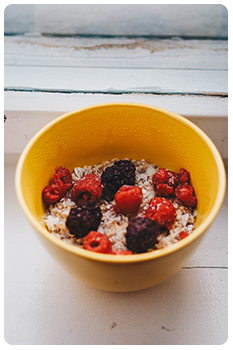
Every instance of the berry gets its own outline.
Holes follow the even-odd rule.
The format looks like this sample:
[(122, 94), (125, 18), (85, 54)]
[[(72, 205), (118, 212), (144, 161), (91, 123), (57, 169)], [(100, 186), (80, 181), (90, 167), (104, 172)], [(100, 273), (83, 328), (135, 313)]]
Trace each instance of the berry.
[(120, 160), (115, 162), (113, 166), (107, 167), (101, 176), (101, 181), (104, 187), (103, 186), (102, 198), (106, 199), (108, 201), (112, 201), (114, 198), (115, 193), (118, 191), (121, 186), (126, 185), (135, 185), (135, 166), (131, 161), (124, 159), (126, 160)]
[(154, 220), (157, 224), (168, 229), (171, 229), (176, 217), (176, 211), (173, 205), (168, 199), (160, 197), (155, 197), (150, 201), (149, 206), (145, 213), (145, 216), (150, 219)]
[(83, 248), (87, 250), (99, 253), (103, 253), (107, 254), (111, 252), (112, 250), (112, 245), (108, 237), (105, 235), (99, 232), (95, 231), (91, 231), (84, 237), (83, 242)]
[(181, 231), (179, 234), (179, 236), (180, 240), (184, 239), (186, 237), (190, 235), (185, 231)]
[(68, 169), (67, 169), (63, 167), (57, 167), (55, 170), (55, 174), (53, 175), (49, 185), (44, 188), (42, 192), (42, 195), (45, 202), (49, 204), (52, 204), (56, 202), (65, 196), (67, 190), (71, 188), (72, 186), (72, 177)]
[(59, 179), (57, 181), (48, 185), (43, 189), (42, 194), (44, 201), (49, 204), (53, 204), (65, 196), (66, 192), (66, 186), (65, 186), (63, 181)]
[(182, 168), (180, 170), (180, 184), (182, 184), (189, 183), (190, 179), (190, 173), (186, 170)]
[(174, 188), (165, 183), (161, 183), (157, 185), (156, 191), (156, 195), (162, 197), (166, 197), (172, 194), (173, 194), (174, 190)]
[(176, 187), (180, 185), (180, 184), (184, 184), (189, 183), (190, 179), (190, 175), (188, 171), (182, 168), (180, 169), (180, 173), (178, 173), (162, 168), (160, 168), (156, 174), (154, 174), (152, 178), (153, 186), (157, 196), (163, 197), (167, 197), (173, 194)]
[(71, 209), (69, 214), (66, 220), (66, 225), (72, 235), (73, 234), (77, 237), (75, 238), (80, 238), (85, 236), (91, 231), (96, 231), (100, 223), (102, 215), (101, 210), (98, 204), (94, 201), (85, 201), (76, 206), (72, 208)]
[(157, 237), (161, 232), (160, 226), (153, 220), (143, 217), (137, 217), (130, 221), (127, 229), (126, 236), (125, 234), (127, 248), (134, 253), (140, 253), (147, 252), (151, 247), (152, 249), (157, 242)]
[(118, 191), (115, 195), (115, 199), (117, 207), (118, 207), (121, 212), (127, 215), (132, 215), (136, 214), (141, 204), (143, 195), (142, 190), (141, 188), (137, 186), (127, 185), (123, 185)]
[(153, 183), (157, 184), (155, 185), (162, 183), (166, 183), (168, 180), (169, 179), (168, 172), (166, 169), (162, 168), (160, 168), (157, 173), (154, 174), (152, 178)]
[(100, 199), (102, 191), (102, 187), (101, 180), (99, 176), (95, 174), (87, 174), (75, 183), (71, 192), (71, 199), (78, 204), (79, 203), (86, 200), (98, 201)]
[(130, 250), (114, 250), (116, 251), (111, 251), (111, 253), (109, 254), (116, 255), (133, 255), (133, 252)]
[(178, 199), (180, 199), (183, 204), (187, 206), (195, 207), (197, 203), (197, 199), (194, 195), (194, 190), (192, 186), (187, 184), (185, 184), (177, 187), (175, 191), (175, 195), (176, 195)]
[(167, 197), (173, 194), (174, 190), (174, 187), (178, 185), (179, 181), (179, 174), (175, 173), (176, 172), (169, 171), (163, 168), (160, 168), (157, 173), (153, 175), (152, 180), (153, 186), (157, 196), (163, 197)]
[(176, 187), (179, 183), (180, 178), (180, 174), (177, 173), (172, 171), (168, 171), (168, 179), (167, 183), (171, 186)]
[(62, 180), (67, 190), (69, 190), (72, 186), (72, 176), (70, 172), (67, 168), (63, 167), (58, 167), (55, 169), (55, 173), (52, 178), (50, 183), (55, 183), (58, 179)]

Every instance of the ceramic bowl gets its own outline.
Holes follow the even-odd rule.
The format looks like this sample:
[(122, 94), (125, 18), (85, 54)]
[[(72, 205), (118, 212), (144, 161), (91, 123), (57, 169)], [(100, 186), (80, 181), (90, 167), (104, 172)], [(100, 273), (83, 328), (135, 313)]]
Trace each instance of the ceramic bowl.
[[(82, 282), (94, 287), (108, 291), (123, 292), (135, 291), (150, 287), (162, 282), (177, 272), (187, 261), (198, 247), (204, 236), (216, 217), (223, 202), (225, 193), (226, 181), (224, 165), (217, 149), (208, 136), (195, 125), (183, 117), (164, 109), (144, 104), (130, 103), (106, 103), (79, 109), (65, 114), (49, 123), (38, 132), (29, 142), (22, 153), (18, 162), (15, 178), (15, 185), (17, 197), (24, 214), (31, 224), (39, 239), (50, 254), (72, 275)], [(179, 172), (179, 168), (186, 168), (191, 174), (191, 180), (198, 199), (196, 228), (191, 235), (179, 242), (163, 249), (145, 253), (124, 256), (96, 253), (79, 248), (64, 242), (48, 232), (42, 222), (43, 215), (45, 210), (41, 194), (44, 187), (48, 184), (56, 166), (66, 166), (71, 172), (75, 166), (93, 165), (116, 157), (122, 159), (127, 157), (138, 160), (145, 159), (162, 167)]]

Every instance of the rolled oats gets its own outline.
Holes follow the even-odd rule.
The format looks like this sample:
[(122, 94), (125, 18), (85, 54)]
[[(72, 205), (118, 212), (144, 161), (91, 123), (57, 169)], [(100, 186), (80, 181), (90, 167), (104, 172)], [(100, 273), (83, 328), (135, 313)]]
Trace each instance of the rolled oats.
[[(99, 203), (102, 213), (102, 218), (98, 230), (100, 232), (107, 235), (111, 241), (113, 250), (126, 250), (125, 234), (130, 218), (123, 214), (116, 213), (114, 209), (115, 205), (115, 199), (111, 202), (101, 199)], [(77, 204), (70, 199), (70, 191), (58, 202), (49, 206), (45, 214), (44, 221), (49, 232), (65, 242), (78, 246), (82, 249), (82, 239), (75, 238), (69, 231), (66, 226), (66, 219), (69, 214), (70, 209)], [(172, 229), (161, 234), (158, 238), (158, 242), (153, 249), (161, 249), (171, 245), (179, 241), (179, 232), (186, 231), (189, 235), (194, 231), (197, 212), (196, 209), (184, 206), (177, 198), (172, 198), (171, 201), (175, 207), (177, 216)], [(158, 171), (159, 167), (144, 160), (138, 161), (129, 159), (134, 163), (136, 170), (135, 185), (141, 187), (143, 194), (143, 199), (139, 210), (136, 216), (143, 216), (145, 211), (148, 207), (151, 200), (155, 195), (152, 180), (152, 176)], [(100, 176), (106, 168), (113, 165), (113, 163), (120, 159), (116, 158), (109, 161), (106, 161), (96, 165), (90, 166), (78, 167), (74, 168), (72, 175), (73, 182), (75, 182), (85, 175), (91, 173), (96, 174)]]

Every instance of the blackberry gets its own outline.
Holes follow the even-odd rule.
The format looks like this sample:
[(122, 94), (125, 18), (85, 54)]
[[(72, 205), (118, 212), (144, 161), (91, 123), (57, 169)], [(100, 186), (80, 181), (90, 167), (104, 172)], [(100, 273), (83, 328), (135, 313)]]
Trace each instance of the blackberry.
[(127, 248), (135, 253), (140, 253), (147, 252), (151, 247), (152, 249), (157, 242), (157, 236), (162, 233), (160, 226), (153, 220), (143, 217), (138, 217), (131, 220), (128, 225), (126, 235), (125, 234)]
[(105, 200), (110, 201), (114, 199), (114, 196), (121, 186), (126, 185), (135, 185), (135, 166), (130, 160), (124, 159), (126, 160), (120, 160), (115, 162), (114, 165), (110, 166), (111, 167), (106, 168), (101, 177), (101, 181), (103, 185), (102, 198), (107, 199)]
[(71, 209), (66, 221), (66, 225), (72, 235), (73, 233), (77, 238), (81, 238), (85, 236), (91, 231), (96, 231), (100, 223), (102, 215), (101, 210), (98, 204), (94, 201), (89, 200), (91, 201), (86, 201), (72, 208)]

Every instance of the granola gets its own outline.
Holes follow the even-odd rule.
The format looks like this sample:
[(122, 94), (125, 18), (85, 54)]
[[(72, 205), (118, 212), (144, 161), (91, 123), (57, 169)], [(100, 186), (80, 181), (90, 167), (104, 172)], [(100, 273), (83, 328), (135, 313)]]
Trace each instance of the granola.
[[(115, 199), (110, 202), (100, 198), (99, 203), (102, 213), (102, 217), (101, 222), (98, 228), (98, 232), (105, 234), (110, 240), (112, 244), (112, 250), (127, 250), (125, 239), (126, 229), (132, 217), (119, 213), (114, 210), (115, 206)], [(71, 200), (70, 191), (68, 191), (65, 197), (54, 204), (50, 204), (45, 214), (44, 221), (49, 232), (65, 242), (78, 246), (82, 249), (82, 244), (83, 238), (77, 238), (71, 234), (66, 226), (66, 220), (71, 208), (77, 204)], [(188, 235), (194, 231), (197, 212), (195, 208), (184, 206), (179, 199), (174, 197), (170, 199), (176, 210), (177, 216), (172, 228), (158, 236), (157, 241), (153, 249), (161, 249), (166, 247), (179, 241), (180, 237), (179, 235), (181, 231), (185, 231)], [(143, 194), (143, 199), (139, 210), (135, 216), (139, 217), (144, 215), (145, 210), (147, 209), (151, 200), (155, 195), (152, 181), (152, 177), (159, 169), (159, 167), (150, 163), (143, 159), (139, 161), (130, 159), (136, 168), (135, 185), (141, 187)], [(105, 161), (99, 164), (91, 166), (78, 167), (74, 168), (72, 175), (72, 180), (74, 183), (80, 179), (85, 175), (92, 173), (100, 176), (106, 168), (114, 164), (114, 162), (120, 160), (116, 158), (109, 161)]]

